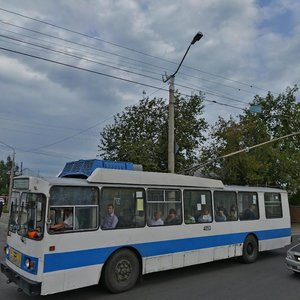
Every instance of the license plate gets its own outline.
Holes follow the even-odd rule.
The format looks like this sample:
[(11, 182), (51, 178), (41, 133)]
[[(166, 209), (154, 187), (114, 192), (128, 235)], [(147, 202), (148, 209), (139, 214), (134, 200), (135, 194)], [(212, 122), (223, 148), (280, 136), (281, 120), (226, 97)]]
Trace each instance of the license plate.
[(12, 263), (20, 267), (21, 265), (21, 253), (12, 248), (10, 248), (10, 252), (9, 259)]

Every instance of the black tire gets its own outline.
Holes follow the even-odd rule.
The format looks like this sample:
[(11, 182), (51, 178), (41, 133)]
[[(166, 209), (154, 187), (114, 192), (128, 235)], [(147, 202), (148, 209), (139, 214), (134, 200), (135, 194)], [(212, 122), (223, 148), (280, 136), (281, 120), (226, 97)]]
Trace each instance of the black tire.
[(243, 247), (242, 261), (247, 264), (255, 262), (258, 256), (258, 246), (256, 238), (252, 235), (249, 235), (244, 242)]
[(140, 275), (140, 265), (138, 257), (131, 251), (127, 249), (123, 249), (113, 254), (106, 264), (104, 268), (104, 283), (106, 287), (110, 292), (114, 293), (118, 293), (126, 291), (133, 287), (137, 281)]

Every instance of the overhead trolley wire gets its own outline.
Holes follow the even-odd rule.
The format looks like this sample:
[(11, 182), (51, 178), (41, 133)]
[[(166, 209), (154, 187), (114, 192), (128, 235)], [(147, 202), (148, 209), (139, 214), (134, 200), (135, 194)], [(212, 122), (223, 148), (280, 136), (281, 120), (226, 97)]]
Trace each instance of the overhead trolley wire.
[[(151, 88), (158, 90), (168, 91), (168, 89), (162, 88), (144, 83), (139, 82), (108, 74), (76, 66), (61, 62), (26, 53), (6, 48), (0, 46), (0, 50), (2, 50), (21, 55), (53, 63), (67, 67), (73, 68), (79, 70), (84, 71), (98, 75), (100, 75), (115, 79), (116, 79), (130, 83), (139, 85)], [(59, 141), (54, 142), (35, 149), (30, 150), (32, 151), (36, 151), (62, 142), (66, 140), (74, 137), (99, 125), (99, 123), (96, 123), (98, 124), (92, 126), (72, 135), (59, 140)], [(241, 110), (245, 110), (242, 108), (212, 100), (204, 99), (203, 98), (204, 101), (216, 104), (233, 108)], [(189, 97), (191, 97), (190, 95), (182, 94), (181, 95)]]
[[(126, 49), (126, 50), (141, 54), (146, 56), (177, 65), (175, 62), (159, 57), (150, 54), (131, 48), (115, 43), (111, 42), (80, 32), (61, 26), (45, 21), (35, 18), (27, 16), (26, 15), (11, 11), (0, 7), (0, 10), (5, 12), (29, 19), (33, 21), (40, 22), (40, 23), (72, 33), (80, 35), (85, 37), (91, 39), (103, 42), (119, 48)], [(184, 67), (212, 76), (220, 78), (224, 80), (230, 81), (236, 83), (253, 88), (260, 90), (262, 90), (268, 92), (268, 90), (259, 87), (252, 84), (247, 83), (236, 80), (231, 79), (221, 75), (215, 74), (205, 71), (192, 67), (184, 65)]]
[[(8, 39), (33, 46), (60, 54), (74, 58), (101, 65), (105, 66), (125, 72), (136, 75), (144, 77), (158, 81), (162, 81), (159, 79), (151, 76), (136, 72), (124, 69), (104, 63), (91, 59), (73, 54), (66, 52), (47, 47), (46, 46), (26, 41), (12, 37), (1, 34), (0, 33), (0, 37)], [(239, 100), (223, 95), (219, 95), (213, 92), (202, 89), (201, 90), (198, 88), (196, 89), (189, 86), (181, 85), (177, 83), (177, 86), (189, 89), (193, 89), (199, 91), (203, 91), (208, 94), (211, 95), (218, 97), (224, 98), (229, 100), (232, 101), (244, 104), (248, 104), (246, 102)], [(158, 73), (155, 74), (159, 75)]]
[[(155, 68), (161, 70), (166, 68), (149, 63), (140, 60), (134, 59), (121, 55), (104, 50), (94, 47), (86, 45), (76, 42), (72, 41), (52, 35), (48, 34), (35, 30), (30, 29), (22, 26), (17, 25), (1, 20), (0, 21), (1, 22), (7, 25), (8, 25), (22, 29), (42, 35), (56, 39), (62, 40), (62, 41), (80, 46), (101, 52), (103, 52), (110, 55), (114, 55), (121, 58), (139, 63)], [(181, 74), (190, 77), (191, 77), (208, 82), (209, 82), (230, 88), (240, 91), (246, 92), (252, 94), (252, 92), (240, 88), (232, 87), (231, 87), (222, 83), (219, 83), (211, 80), (200, 78), (196, 76), (185, 74), (181, 72), (179, 73)], [(162, 76), (161, 75), (161, 74), (147, 70), (147, 73), (151, 73), (154, 74)], [(220, 97), (226, 98), (230, 100), (228, 96), (220, 96), (215, 94), (215, 96)], [(148, 75), (135, 74), (138, 75), (145, 76), (147, 77)], [(93, 61), (96, 63), (101, 64), (100, 62)], [(113, 68), (117, 68), (119, 67), (109, 66)], [(131, 71), (124, 71), (126, 72), (130, 72), (134, 73)], [(241, 100), (233, 100), (238, 102)], [(23, 34), (17, 33), (15, 33), (21, 35)], [(81, 58), (79, 59), (85, 59), (83, 58), (79, 57)], [(70, 54), (66, 54), (64, 55), (68, 55)], [(132, 68), (131, 65), (130, 68)], [(170, 71), (170, 69), (167, 70)], [(154, 79), (157, 80), (159, 79)]]

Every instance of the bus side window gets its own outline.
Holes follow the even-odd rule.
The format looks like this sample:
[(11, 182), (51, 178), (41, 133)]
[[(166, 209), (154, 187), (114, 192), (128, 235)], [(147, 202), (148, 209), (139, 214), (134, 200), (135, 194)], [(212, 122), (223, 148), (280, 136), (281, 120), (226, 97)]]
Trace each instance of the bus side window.
[(211, 192), (203, 190), (184, 190), (183, 194), (184, 200), (184, 220), (185, 224), (203, 223), (207, 223), (212, 222), (212, 207)]
[(157, 189), (151, 189), (153, 188), (147, 190), (147, 196), (148, 218), (148, 226), (169, 225), (177, 225), (182, 223), (182, 215), (181, 194), (181, 190)]
[(265, 193), (264, 196), (264, 200), (266, 216), (267, 219), (276, 218), (282, 218), (283, 216), (282, 209), (282, 205), (281, 198), (279, 193)]
[(214, 201), (215, 221), (217, 222), (236, 221), (237, 219), (237, 199), (236, 192), (232, 191), (215, 191), (214, 194)]
[(257, 193), (251, 192), (239, 192), (238, 195), (238, 202), (239, 212), (240, 210), (239, 216), (240, 220), (254, 220), (259, 219), (258, 200), (258, 198)]
[[(103, 187), (101, 195), (101, 205), (100, 209), (101, 221), (101, 229), (111, 229), (130, 228), (141, 227), (145, 226), (145, 221), (144, 202), (145, 194), (143, 189), (139, 188), (125, 188)], [(115, 226), (110, 226), (108, 223), (108, 216), (109, 218), (108, 206), (113, 207), (113, 214), (116, 216), (113, 218), (118, 220)], [(116, 223), (111, 219), (112, 224)]]

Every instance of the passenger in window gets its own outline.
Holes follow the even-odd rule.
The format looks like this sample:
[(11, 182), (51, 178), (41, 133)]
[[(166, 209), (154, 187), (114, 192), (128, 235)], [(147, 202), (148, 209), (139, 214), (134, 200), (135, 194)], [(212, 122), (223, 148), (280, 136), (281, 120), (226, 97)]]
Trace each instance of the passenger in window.
[(107, 207), (107, 214), (103, 221), (102, 225), (102, 229), (111, 229), (116, 228), (116, 227), (118, 223), (118, 218), (114, 213), (114, 208), (113, 204), (108, 204)]
[(180, 222), (180, 221), (176, 215), (176, 210), (173, 208), (172, 207), (169, 211), (169, 213), (164, 223), (166, 225), (172, 225), (179, 224)]
[(73, 228), (73, 212), (72, 208), (65, 208), (64, 211), (64, 220), (61, 222), (54, 225), (50, 226), (50, 230), (60, 230), (67, 229), (72, 230)]
[(220, 203), (221, 204), (217, 206), (219, 210), (221, 210), (225, 216), (227, 220), (228, 216), (228, 212), (226, 208), (225, 208), (223, 203), (224, 202)]
[(195, 223), (195, 219), (191, 214), (190, 215), (188, 211), (185, 211), (184, 215), (185, 217), (184, 221), (186, 225), (187, 224), (193, 224)]
[(207, 206), (204, 206), (203, 211), (202, 209), (202, 213), (199, 217), (197, 221), (201, 223), (210, 222), (212, 221), (212, 217)]
[(229, 221), (233, 221), (237, 220), (237, 210), (235, 205), (231, 205), (230, 212), (228, 218)]
[(164, 221), (161, 219), (161, 215), (159, 211), (157, 211), (154, 213), (154, 217), (151, 221), (150, 219), (149, 225), (152, 226), (164, 225)]
[(257, 219), (257, 214), (256, 205), (252, 204), (249, 206), (250, 207), (246, 209), (243, 214), (243, 219), (248, 220), (252, 220)]
[(219, 222), (223, 222), (227, 220), (227, 218), (222, 207), (218, 207), (216, 211), (215, 218), (216, 221)]

